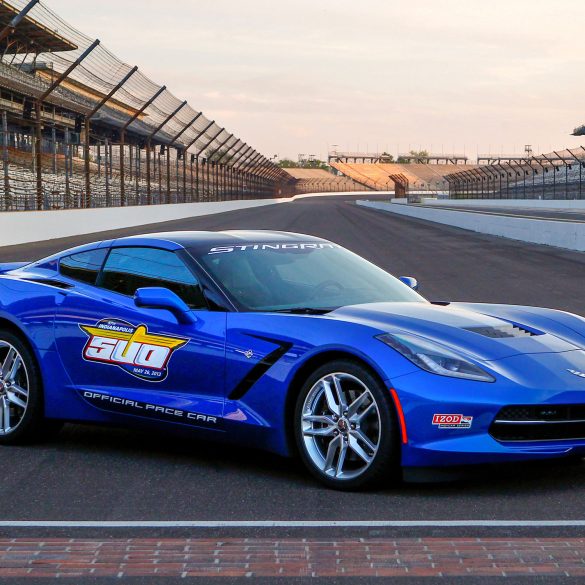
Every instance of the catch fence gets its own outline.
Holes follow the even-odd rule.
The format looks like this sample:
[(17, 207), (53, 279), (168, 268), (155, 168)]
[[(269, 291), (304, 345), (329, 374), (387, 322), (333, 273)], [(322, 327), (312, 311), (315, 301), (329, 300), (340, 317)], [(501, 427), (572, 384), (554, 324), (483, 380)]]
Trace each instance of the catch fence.
[(294, 179), (247, 143), (185, 101), (176, 97), (163, 85), (153, 82), (135, 66), (127, 65), (99, 42), (72, 27), (38, 0), (0, 0), (0, 110), (1, 114), (0, 145), (2, 164), (0, 183), (0, 210), (18, 210), (101, 207), (284, 196), (294, 191)]
[(531, 157), (511, 157), (507, 159), (501, 159), (495, 164), (484, 165), (447, 175), (450, 198), (457, 199), (529, 199), (560, 200), (585, 199), (585, 147), (580, 147)]

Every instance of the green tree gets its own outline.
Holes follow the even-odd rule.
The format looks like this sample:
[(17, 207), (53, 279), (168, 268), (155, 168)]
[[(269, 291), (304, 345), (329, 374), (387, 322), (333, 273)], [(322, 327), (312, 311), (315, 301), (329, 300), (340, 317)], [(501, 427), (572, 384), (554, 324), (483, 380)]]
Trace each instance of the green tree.
[(409, 158), (403, 157), (399, 157), (397, 161), (399, 163), (407, 163), (411, 159), (415, 159), (415, 162), (420, 159), (424, 159), (429, 157), (429, 152), (426, 150), (415, 151), (417, 150), (411, 150), (409, 153)]
[(276, 164), (282, 168), (299, 168), (300, 166), (299, 164), (291, 159), (288, 159), (284, 158), (286, 159), (282, 159)]

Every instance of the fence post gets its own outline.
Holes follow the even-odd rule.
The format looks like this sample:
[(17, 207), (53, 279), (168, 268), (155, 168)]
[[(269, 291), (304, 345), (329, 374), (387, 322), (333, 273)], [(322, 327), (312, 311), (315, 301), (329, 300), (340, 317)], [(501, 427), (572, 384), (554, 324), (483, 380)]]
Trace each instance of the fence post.
[(110, 207), (112, 202), (111, 203), (110, 182), (110, 169), (109, 162), (111, 154), (109, 140), (106, 138), (104, 141), (104, 148), (105, 158), (104, 162), (105, 174), (106, 202), (106, 207)]
[(8, 145), (9, 141), (8, 132), (7, 111), (2, 111), (2, 133), (3, 137), (2, 141), (3, 151), (4, 184), (4, 209), (9, 210), (12, 204), (12, 199), (10, 191), (9, 166), (9, 158)]

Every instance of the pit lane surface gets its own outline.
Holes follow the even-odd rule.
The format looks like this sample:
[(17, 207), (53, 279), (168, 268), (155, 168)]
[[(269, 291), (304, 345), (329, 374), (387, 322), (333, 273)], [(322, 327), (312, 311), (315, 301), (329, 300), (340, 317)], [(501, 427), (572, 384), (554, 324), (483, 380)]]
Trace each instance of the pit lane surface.
[[(295, 462), (238, 448), (131, 431), (68, 425), (55, 442), (39, 446), (0, 449), (0, 519), (19, 520), (404, 520), (514, 519), (529, 520), (585, 519), (585, 465), (561, 464), (484, 468), (458, 483), (400, 486), (373, 493), (355, 494), (332, 492), (314, 483)], [(585, 255), (509, 241), (357, 207), (346, 197), (305, 199), (292, 203), (180, 221), (102, 235), (112, 235), (174, 229), (279, 229), (323, 236), (338, 242), (396, 274), (415, 275), (422, 284), (422, 291), (430, 300), (461, 300), (543, 305), (585, 314)], [(0, 261), (32, 260), (81, 242), (101, 239), (94, 236), (0, 249)]]

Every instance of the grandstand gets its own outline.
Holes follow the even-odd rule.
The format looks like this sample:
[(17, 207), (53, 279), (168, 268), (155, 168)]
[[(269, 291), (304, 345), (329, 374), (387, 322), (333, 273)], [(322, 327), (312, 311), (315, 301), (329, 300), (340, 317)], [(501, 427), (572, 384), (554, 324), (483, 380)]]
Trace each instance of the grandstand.
[(294, 185), (295, 193), (337, 192), (360, 191), (367, 190), (367, 187), (356, 182), (348, 177), (335, 175), (323, 169), (287, 168), (285, 170), (295, 181)]
[(0, 150), (2, 154), (2, 178), (0, 182), (0, 210), (15, 210), (135, 205), (280, 196), (294, 190), (295, 180), (243, 140), (147, 77), (137, 68), (123, 62), (100, 43), (73, 28), (38, 0), (0, 0)]
[(570, 149), (529, 157), (511, 157), (507, 160), (492, 164), (480, 165), (474, 168), (448, 174), (445, 179), (449, 182), (449, 193), (451, 198), (463, 199), (467, 198), (500, 199), (581, 199), (585, 198), (585, 147), (581, 147), (577, 150)]
[(437, 191), (446, 190), (449, 185), (446, 176), (458, 170), (468, 170), (473, 168), (477, 165), (457, 164), (433, 164), (415, 163), (409, 164), (387, 163), (364, 163), (330, 162), (331, 166), (338, 172), (364, 186), (374, 190), (383, 190), (390, 191), (395, 190), (395, 182), (391, 177), (399, 175), (407, 181), (407, 189), (423, 191)]

